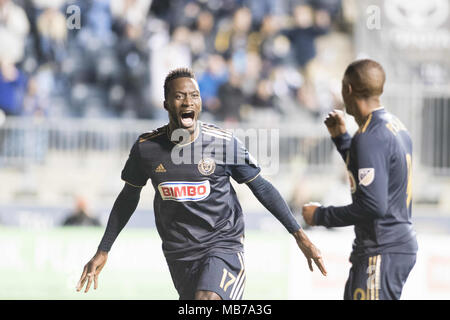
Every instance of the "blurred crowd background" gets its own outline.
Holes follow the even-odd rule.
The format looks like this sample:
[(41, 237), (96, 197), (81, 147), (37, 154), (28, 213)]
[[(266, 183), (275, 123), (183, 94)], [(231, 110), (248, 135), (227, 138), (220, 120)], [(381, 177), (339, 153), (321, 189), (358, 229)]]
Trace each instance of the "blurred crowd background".
[[(76, 199), (82, 192), (99, 206), (109, 208), (120, 187), (118, 176), (132, 143), (140, 133), (151, 130), (167, 121), (167, 112), (163, 108), (163, 83), (168, 72), (178, 67), (190, 67), (195, 71), (203, 102), (202, 120), (214, 122), (227, 128), (262, 128), (278, 130), (274, 150), (262, 150), (276, 156), (277, 172), (268, 172), (299, 216), (303, 202), (311, 200), (342, 204), (350, 202), (345, 169), (332, 144), (323, 123), (324, 116), (333, 108), (343, 108), (340, 91), (342, 75), (347, 65), (357, 58), (370, 57), (381, 62), (387, 71), (388, 79), (382, 101), (390, 111), (399, 116), (411, 133), (415, 148), (415, 204), (433, 205), (444, 212), (450, 211), (450, 202), (444, 194), (449, 185), (439, 177), (450, 177), (449, 133), (446, 123), (450, 118), (450, 65), (448, 57), (450, 38), (449, 0), (437, 0), (409, 5), (407, 1), (303, 0), (0, 0), (0, 178), (7, 183), (0, 187), (0, 204), (55, 205), (67, 205), (67, 198)], [(347, 118), (350, 133), (357, 128), (351, 116)], [(258, 210), (257, 202), (252, 198), (243, 200)], [(430, 185), (421, 183), (431, 177), (437, 181)], [(323, 190), (322, 179), (328, 180), (329, 190)], [(151, 210), (151, 200), (144, 205)], [(253, 155), (262, 161), (261, 153)]]
[[(450, 155), (448, 122), (450, 118), (449, 7), (449, 0), (435, 0), (427, 2), (387, 1), (325, 0), (0, 0), (0, 178), (6, 182), (0, 189), (0, 203), (17, 205), (23, 202), (31, 205), (66, 204), (68, 196), (75, 200), (80, 190), (98, 201), (98, 205), (109, 208), (120, 187), (116, 172), (120, 172), (131, 145), (138, 135), (166, 122), (168, 113), (163, 108), (163, 83), (168, 72), (178, 67), (190, 67), (195, 71), (203, 102), (202, 120), (214, 122), (227, 128), (262, 128), (278, 130), (273, 150), (262, 150), (277, 156), (278, 171), (269, 173), (299, 216), (303, 202), (311, 200), (342, 204), (350, 201), (345, 169), (334, 148), (323, 125), (324, 116), (333, 108), (343, 108), (340, 91), (343, 71), (350, 62), (361, 57), (370, 57), (381, 62), (389, 77), (381, 102), (402, 120), (411, 133), (415, 148), (415, 204), (433, 205), (444, 212), (450, 211), (450, 202), (444, 194), (449, 185), (439, 177), (450, 177)], [(347, 118), (350, 133), (357, 129), (351, 116)], [(330, 190), (323, 190), (322, 179), (329, 181)], [(437, 180), (431, 185), (420, 183), (431, 177)], [(253, 155), (262, 161), (261, 153)], [(253, 198), (247, 202), (257, 205)], [(151, 201), (145, 205), (151, 210)]]
[[(191, 66), (195, 71), (202, 95), (205, 119), (234, 122), (247, 121), (251, 118), (260, 116), (281, 119), (294, 116), (306, 122), (321, 116), (339, 102), (342, 61), (348, 62), (352, 59), (351, 43), (352, 21), (340, 0), (279, 0), (171, 0), (163, 1), (141, 0), (53, 0), (0, 0), (0, 107), (6, 115), (50, 117), (76, 117), (166, 119), (167, 115), (162, 106), (163, 97), (162, 84), (168, 70), (182, 66)], [(333, 38), (339, 38), (340, 48), (333, 47)], [(323, 38), (322, 45), (318, 44), (317, 38)], [(318, 51), (322, 51), (325, 57), (320, 58)], [(323, 59), (318, 67), (317, 59)], [(72, 12), (71, 5), (77, 6)]]

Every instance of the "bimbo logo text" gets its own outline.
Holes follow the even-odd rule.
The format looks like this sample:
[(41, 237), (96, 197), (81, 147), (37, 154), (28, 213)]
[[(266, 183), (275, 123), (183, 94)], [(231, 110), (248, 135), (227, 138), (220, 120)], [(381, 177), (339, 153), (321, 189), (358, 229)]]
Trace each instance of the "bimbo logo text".
[(208, 180), (204, 181), (198, 182), (178, 182), (174, 181), (168, 182), (164, 182), (158, 185), (158, 189), (163, 200), (172, 200), (181, 202), (188, 201), (198, 201), (206, 198), (210, 193), (210, 185)]

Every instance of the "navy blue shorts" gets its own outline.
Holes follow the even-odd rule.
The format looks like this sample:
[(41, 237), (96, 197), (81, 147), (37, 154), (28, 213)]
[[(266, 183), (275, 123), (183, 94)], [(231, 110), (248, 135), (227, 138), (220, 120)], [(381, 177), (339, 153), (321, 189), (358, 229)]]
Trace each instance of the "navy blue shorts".
[(216, 293), (224, 300), (242, 300), (246, 277), (243, 252), (229, 254), (221, 253), (216, 253), (208, 255), (201, 259), (192, 261), (170, 261), (168, 264), (172, 279), (179, 296), (179, 300), (194, 300), (196, 291), (211, 291)]
[(416, 261), (416, 254), (407, 254), (387, 253), (377, 255), (351, 259), (352, 264), (346, 284), (344, 295), (344, 300), (396, 300), (400, 299), (402, 290), (410, 272), (414, 266)]

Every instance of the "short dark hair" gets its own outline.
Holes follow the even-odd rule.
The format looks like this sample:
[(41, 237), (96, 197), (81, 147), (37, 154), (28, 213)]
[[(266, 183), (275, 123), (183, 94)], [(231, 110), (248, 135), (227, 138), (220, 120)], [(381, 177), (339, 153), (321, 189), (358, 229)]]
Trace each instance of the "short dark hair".
[(373, 60), (367, 59), (361, 59), (353, 62), (349, 65), (345, 71), (344, 75), (349, 81), (352, 86), (355, 95), (359, 97), (366, 98), (373, 96), (380, 96), (383, 92), (383, 88), (386, 78), (385, 72), (382, 66), (377, 62)]
[(169, 89), (169, 82), (175, 79), (184, 77), (191, 78), (195, 80), (195, 75), (193, 71), (189, 68), (178, 68), (169, 72), (165, 79), (164, 84), (164, 99), (166, 99), (168, 95)]

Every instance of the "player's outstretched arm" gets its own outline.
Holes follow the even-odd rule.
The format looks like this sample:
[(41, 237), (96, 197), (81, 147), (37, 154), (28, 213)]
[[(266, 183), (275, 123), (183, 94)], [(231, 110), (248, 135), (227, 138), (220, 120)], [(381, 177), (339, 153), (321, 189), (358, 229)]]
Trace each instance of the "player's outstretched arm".
[(126, 224), (138, 205), (140, 197), (141, 187), (136, 187), (126, 183), (117, 198), (111, 211), (108, 221), (106, 229), (97, 251), (93, 258), (84, 266), (83, 272), (77, 286), (77, 291), (81, 290), (86, 282), (87, 280), (87, 284), (84, 293), (88, 292), (93, 279), (94, 283), (94, 289), (97, 289), (98, 285), (98, 276), (107, 261), (108, 253), (118, 235)]
[(312, 260), (317, 265), (322, 274), (326, 275), (326, 272), (320, 252), (308, 238), (301, 228), (300, 226), (293, 216), (289, 207), (276, 188), (268, 181), (261, 176), (257, 176), (256, 178), (247, 183), (247, 184), (255, 196), (283, 225), (289, 233), (293, 234), (299, 247), (305, 256), (307, 258), (310, 270), (313, 271), (312, 266)]
[(280, 221), (287, 230), (291, 234), (300, 229), (300, 226), (293, 216), (289, 207), (279, 192), (270, 182), (265, 179), (260, 175), (255, 178), (246, 184), (258, 200), (266, 209), (274, 215), (276, 219)]

